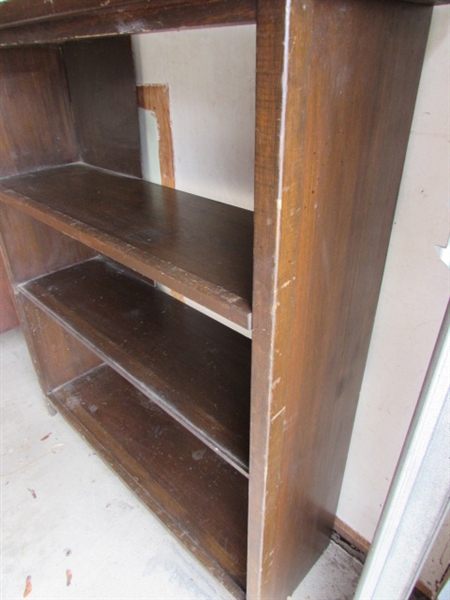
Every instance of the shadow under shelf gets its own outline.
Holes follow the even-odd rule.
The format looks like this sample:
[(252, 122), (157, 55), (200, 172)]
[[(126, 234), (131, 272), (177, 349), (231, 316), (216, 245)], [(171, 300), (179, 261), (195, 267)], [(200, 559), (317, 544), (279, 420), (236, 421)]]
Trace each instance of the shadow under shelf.
[(95, 258), (32, 280), (19, 286), (19, 291), (93, 351), (142, 392), (244, 475), (248, 477), (250, 403), (251, 340), (169, 296), (141, 278), (101, 258)]

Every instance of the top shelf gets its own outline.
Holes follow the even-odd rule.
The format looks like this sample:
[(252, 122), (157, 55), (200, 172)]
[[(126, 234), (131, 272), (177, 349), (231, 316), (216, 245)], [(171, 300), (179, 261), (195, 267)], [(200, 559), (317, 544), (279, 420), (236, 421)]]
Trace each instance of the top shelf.
[(19, 44), (50, 43), (85, 37), (141, 33), (162, 30), (195, 27), (254, 23), (256, 19), (256, 0), (228, 0), (222, 3), (215, 0), (193, 0), (180, 3), (180, 0), (111, 0), (107, 2), (100, 0), (52, 0), (52, 2), (31, 0), (21, 0), (21, 2), (0, 3), (0, 46), (13, 46)]
[[(161, 30), (208, 26), (255, 23), (257, 19), (256, 0), (228, 0), (222, 3), (215, 0), (188, 0), (182, 3), (178, 0), (156, 0), (143, 2), (142, 0), (110, 0), (106, 2), (99, 0), (39, 0), (23, 0), (19, 2), (10, 2), (0, 3), (0, 46), (14, 46), (20, 44), (51, 43), (86, 37), (144, 33)], [(450, 0), (391, 0), (392, 3), (405, 2), (427, 5), (437, 5), (448, 4)]]
[[(8, 2), (0, 5), (0, 23), (2, 27), (26, 25), (47, 21), (67, 19), (108, 17), (112, 13), (118, 13), (122, 16), (122, 20), (126, 20), (129, 15), (142, 10), (142, 0), (110, 0), (106, 2), (102, 0), (57, 0), (49, 1), (23, 0), (19, 3), (15, 2)], [(180, 0), (154, 0), (145, 4), (146, 12), (151, 15), (153, 11), (164, 11), (172, 20), (176, 20), (176, 13), (182, 11), (185, 17), (199, 13), (204, 15), (205, 24), (217, 24), (216, 20), (223, 25), (232, 22), (249, 21), (255, 21), (256, 4), (255, 0), (242, 0), (228, 1), (224, 7), (217, 7), (217, 0), (207, 0), (200, 3), (194, 0), (184, 2), (184, 6), (180, 8)], [(420, 4), (437, 5), (448, 4), (450, 0), (402, 0)]]
[(147, 182), (76, 163), (1, 180), (0, 198), (35, 218), (72, 237), (139, 273), (164, 285), (246, 329), (250, 329), (251, 318), (253, 232), (253, 212)]

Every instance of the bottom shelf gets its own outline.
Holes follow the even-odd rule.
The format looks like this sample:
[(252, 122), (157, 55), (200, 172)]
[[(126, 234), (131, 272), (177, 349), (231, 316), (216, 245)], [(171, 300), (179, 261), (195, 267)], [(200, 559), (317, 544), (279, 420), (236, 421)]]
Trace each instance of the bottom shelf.
[(109, 367), (102, 365), (48, 394), (50, 400), (83, 435), (165, 524), (235, 595), (242, 596), (246, 580), (247, 503), (248, 480), (239, 473)]

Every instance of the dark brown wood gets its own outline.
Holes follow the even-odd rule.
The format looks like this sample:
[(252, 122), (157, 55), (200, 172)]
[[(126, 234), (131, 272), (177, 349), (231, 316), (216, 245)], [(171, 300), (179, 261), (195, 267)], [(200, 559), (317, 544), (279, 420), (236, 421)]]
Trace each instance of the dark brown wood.
[[(64, 17), (77, 17), (84, 13), (96, 13), (109, 15), (112, 9), (121, 9), (126, 8), (130, 10), (143, 4), (142, 0), (109, 0), (106, 4), (105, 0), (53, 0), (49, 2), (45, 0), (23, 0), (19, 2), (6, 2), (0, 5), (0, 23), (2, 27), (42, 20), (48, 20)], [(181, 4), (180, 0), (156, 0), (151, 3), (151, 8), (168, 7)], [(421, 4), (439, 5), (448, 4), (450, 0), (404, 0)], [(245, 4), (241, 1), (233, 3), (238, 6)], [(210, 0), (209, 4), (213, 6), (214, 2)], [(191, 5), (196, 4), (192, 2), (186, 3)], [(224, 16), (224, 20), (230, 17)], [(203, 0), (204, 5), (208, 3)]]
[[(3, 250), (7, 259), (8, 273), (13, 289), (17, 291), (17, 284), (27, 280), (86, 259), (95, 254), (91, 249), (3, 203), (0, 203), (0, 230)], [(21, 326), (29, 347), (42, 389), (46, 392), (58, 385), (62, 384), (98, 364), (99, 360), (65, 332), (43, 313), (34, 309), (32, 305), (18, 297), (18, 314)]]
[[(214, 376), (188, 383), (188, 370), (198, 370), (196, 359), (215, 325), (193, 327), (189, 310), (178, 304), (170, 327), (163, 327), (164, 315), (146, 284), (145, 309), (133, 275), (129, 290), (90, 275), (88, 295), (80, 282), (84, 264), (59, 273), (54, 271), (99, 252), (248, 328), (254, 305), (252, 356), (247, 592), (249, 600), (281, 599), (290, 594), (327, 544), (332, 527), (372, 327), (432, 8), (395, 0), (257, 0), (257, 99), (254, 273), (252, 258), (253, 218), (252, 213), (84, 165), (56, 166), (77, 160), (66, 81), (57, 47), (35, 47), (2, 52), (1, 67), (6, 83), (1, 92), (0, 130), (2, 175), (38, 171), (3, 181), (0, 196), (6, 206), (2, 224), (13, 285), (50, 272), (44, 279), (27, 283), (17, 305), (44, 392), (62, 385), (51, 396), (68, 418), (165, 522), (236, 595), (244, 594), (248, 487), (238, 457), (227, 462), (186, 429), (195, 429), (194, 421), (160, 412), (147, 397), (159, 389), (202, 396), (203, 407), (214, 404), (214, 383), (244, 372), (230, 357), (234, 347), (248, 355), (248, 342), (211, 344), (224, 359), (201, 360)], [(0, 45), (28, 44), (194, 26), (254, 22), (255, 0), (221, 0), (113, 1), (101, 7), (95, 0), (54, 0), (49, 7), (39, 1), (25, 13), (26, 0), (17, 13), (18, 3), (0, 3), (13, 26), (0, 29)], [(66, 52), (80, 146), (96, 157), (103, 151), (95, 138), (84, 146), (104, 106), (101, 98), (85, 131), (80, 127), (96, 84), (94, 67), (86, 64), (87, 84), (79, 68), (92, 44), (70, 46)], [(139, 344), (147, 323), (158, 332), (151, 344)], [(147, 381), (149, 364), (161, 368), (161, 382)], [(130, 380), (104, 366), (88, 374), (100, 361), (92, 349)], [(186, 355), (186, 363), (169, 380), (161, 349), (173, 371)], [(112, 168), (122, 168), (117, 146), (113, 154)], [(232, 420), (218, 424), (222, 431), (233, 429)], [(155, 414), (162, 428), (151, 431)], [(199, 431), (208, 431), (203, 413)], [(189, 410), (201, 412), (196, 398)], [(236, 430), (238, 436), (248, 429), (240, 423)], [(230, 436), (219, 453), (228, 453)], [(226, 408), (233, 412), (234, 396)]]
[(71, 165), (2, 181), (0, 195), (3, 200), (14, 205), (36, 218), (69, 235), (146, 276), (159, 282), (246, 328), (250, 327), (252, 276), (253, 213), (249, 211), (135, 179), (122, 177), (82, 165)]
[[(0, 25), (3, 27), (43, 20), (49, 20), (66, 16), (76, 16), (83, 13), (88, 13), (94, 11), (100, 11), (107, 6), (110, 8), (120, 7), (126, 5), (136, 4), (136, 0), (109, 0), (107, 4), (104, 0), (52, 0), (52, 3), (47, 0), (20, 0), (20, 2), (5, 2), (0, 5)], [(178, 0), (167, 0), (166, 4), (174, 3)]]
[(248, 592), (250, 598), (284, 598), (290, 594), (327, 544), (337, 503), (387, 249), (431, 15), (431, 8), (374, 0), (295, 0), (287, 6), (265, 0), (258, 2), (257, 107), (253, 363), (250, 480)]
[(32, 354), (34, 365), (43, 391), (47, 394), (52, 390), (65, 384), (88, 371), (101, 363), (100, 359), (77, 340), (66, 332), (56, 321), (48, 316), (35, 305), (22, 296), (18, 296), (18, 303), (21, 319), (24, 324), (23, 329)]
[(425, 5), (445, 5), (450, 3), (450, 1), (448, 0), (402, 0), (402, 1)]
[(106, 461), (115, 469), (141, 498), (176, 535), (237, 595), (241, 596), (245, 588), (246, 570), (247, 480), (154, 404), (150, 403), (131, 385), (109, 368), (102, 367), (50, 394), (50, 398), (72, 424), (76, 426)]
[(0, 202), (0, 229), (7, 254), (9, 258), (9, 263), (13, 282), (17, 284), (87, 259), (95, 255), (94, 251), (56, 230), (5, 204)]
[(14, 302), (12, 289), (8, 278), (3, 256), (3, 254), (0, 250), (0, 334), (18, 326), (19, 322)]
[(55, 47), (47, 48), (24, 48), (10, 49), (0, 52), (0, 71), (1, 75), (0, 98), (0, 176), (26, 172), (36, 169), (74, 161), (78, 156), (74, 136), (66, 83), (59, 50)]
[[(65, 15), (61, 14), (56, 18), (37, 21), (22, 21), (21, 25), (0, 30), (0, 46), (64, 41), (68, 39), (75, 38), (137, 33), (204, 26), (214, 26), (234, 24), (254, 23), (256, 0), (194, 0), (182, 2), (175, 0), (150, 3), (145, 0), (132, 0), (119, 7), (113, 5), (78, 13), (73, 12), (77, 3), (73, 2), (70, 10)], [(26, 13), (20, 11), (15, 18), (17, 20)], [(4, 7), (0, 3), (0, 10)]]
[(81, 159), (88, 164), (141, 178), (140, 134), (136, 99), (134, 69), (130, 36), (117, 37), (69, 42), (63, 45), (63, 55), (75, 124), (75, 128)]
[[(0, 29), (20, 25), (28, 25), (41, 21), (64, 20), (64, 23), (81, 17), (98, 16), (111, 19), (113, 11), (132, 11), (149, 4), (147, 1), (144, 5), (143, 0), (109, 0), (106, 4), (105, 0), (51, 0), (23, 0), (19, 2), (7, 2), (0, 4)], [(255, 12), (255, 1), (246, 3), (241, 0), (233, 2), (228, 2), (226, 13), (221, 17), (224, 24), (229, 23), (231, 19), (230, 13), (240, 11), (241, 15), (240, 19), (248, 19), (250, 11), (253, 16)], [(152, 2), (150, 8), (155, 9), (167, 8), (181, 4), (180, 0), (160, 0)], [(402, 0), (427, 5), (443, 5), (448, 4), (450, 0)], [(211, 13), (216, 10), (217, 0), (210, 0), (209, 3), (202, 0), (204, 4), (210, 4), (209, 9)], [(192, 1), (184, 4), (195, 5)]]
[(251, 342), (246, 338), (174, 299), (140, 279), (100, 259), (95, 259), (35, 280), (20, 288), (21, 292), (51, 315), (155, 402), (244, 474), (248, 474)]

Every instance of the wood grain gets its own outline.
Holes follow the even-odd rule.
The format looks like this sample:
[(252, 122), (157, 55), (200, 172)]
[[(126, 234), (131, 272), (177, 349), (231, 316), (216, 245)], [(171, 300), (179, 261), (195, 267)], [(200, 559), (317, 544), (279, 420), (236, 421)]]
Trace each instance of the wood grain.
[(102, 367), (50, 394), (51, 399), (67, 418), (90, 442), (99, 454), (110, 463), (141, 498), (155, 513), (216, 575), (222, 582), (238, 596), (242, 597), (245, 588), (246, 566), (247, 480), (155, 405), (146, 401), (137, 390), (109, 368)]
[(52, 390), (65, 384), (88, 371), (101, 363), (100, 359), (66, 331), (53, 319), (20, 294), (17, 301), (24, 325), (23, 329), (29, 345), (35, 368), (43, 391), (47, 394)]
[(2, 252), (0, 250), (0, 334), (18, 326), (19, 322), (13, 298), (13, 292), (8, 277)]
[(130, 36), (75, 41), (64, 44), (62, 48), (78, 145), (81, 158), (86, 163), (106, 169), (134, 176), (141, 177), (140, 133), (135, 93), (134, 69)]
[(93, 350), (150, 398), (242, 473), (248, 476), (250, 379), (251, 343), (248, 339), (181, 303), (135, 276), (99, 259), (95, 259), (32, 281), (20, 288), (20, 292), (36, 303)]
[(170, 106), (169, 87), (166, 85), (156, 85), (144, 85), (136, 87), (137, 91), (138, 106), (143, 109), (151, 111), (155, 116), (157, 122), (159, 145), (158, 145), (161, 180), (161, 184), (171, 188), (175, 188), (175, 180), (174, 157), (171, 122), (170, 117)]
[(5, 204), (0, 201), (0, 229), (7, 254), (13, 282), (17, 284), (87, 259), (95, 255), (94, 251), (60, 232)]
[(285, 8), (267, 0), (258, 2), (254, 310), (248, 593), (250, 598), (282, 598), (290, 594), (326, 546), (332, 527), (366, 358), (410, 128), (432, 8), (373, 0), (328, 0), (294, 1)]
[(1, 198), (47, 224), (71, 236), (98, 251), (144, 275), (161, 283), (246, 328), (250, 327), (252, 280), (253, 212), (139, 180), (120, 176), (78, 164), (42, 171), (13, 179), (3, 180), (0, 191)]
[[(254, 23), (256, 0), (193, 0), (181, 3), (177, 0), (154, 2), (150, 6), (148, 0), (133, 0), (126, 2), (121, 6), (110, 6), (94, 7), (91, 11), (74, 12), (78, 3), (74, 0), (68, 12), (56, 14), (54, 18), (28, 21), (22, 17), (25, 13), (19, 9), (16, 15), (15, 27), (0, 29), (0, 46), (23, 44), (58, 42), (73, 38), (141, 33), (155, 31), (205, 26), (217, 26), (233, 24)], [(0, 4), (0, 11), (6, 5)]]
[[(110, 0), (106, 5), (105, 0), (52, 0), (52, 3), (47, 0), (21, 0), (20, 3), (16, 2), (5, 2), (0, 5), (0, 22), (2, 27), (35, 21), (49, 20), (66, 16), (75, 16), (82, 13), (88, 13), (94, 11), (100, 11), (106, 6), (113, 8), (136, 3), (136, 0)], [(170, 5), (170, 0), (166, 3)], [(176, 1), (172, 0), (172, 4)]]
[[(380, 286), (432, 9), (413, 2), (381, 0), (219, 0), (113, 1), (101, 7), (96, 0), (56, 0), (49, 2), (0, 3), (10, 26), (0, 27), (0, 46), (73, 40), (65, 51), (81, 150), (104, 167), (121, 168), (120, 147), (129, 143), (123, 124), (116, 131), (122, 141), (113, 149), (111, 162), (103, 156), (102, 129), (94, 130), (102, 111), (109, 121), (118, 118), (117, 106), (106, 106), (116, 98), (116, 83), (95, 91), (95, 69), (106, 63), (108, 78), (113, 76), (117, 49), (84, 69), (83, 61), (93, 47), (111, 48), (127, 42), (98, 40), (81, 44), (76, 39), (190, 27), (257, 22), (255, 238), (252, 213), (83, 165), (57, 166), (79, 159), (60, 48), (40, 45), (2, 51), (0, 65), (5, 83), (0, 93), (1, 175), (21, 174), (1, 182), (0, 195), (5, 205), (2, 221), (10, 268), (17, 283), (50, 272), (28, 295), (19, 295), (19, 312), (42, 386), (68, 418), (181, 540), (240, 598), (248, 571), (247, 595), (250, 600), (285, 598), (295, 588), (327, 544), (332, 529)], [(141, 344), (134, 301), (141, 293), (113, 297), (118, 288), (91, 276), (89, 288), (106, 297), (110, 313), (92, 310), (82, 284), (73, 311), (67, 297), (74, 292), (74, 279), (53, 271), (99, 252), (248, 328), (253, 307), (248, 553), (246, 566), (247, 480), (240, 472), (220, 457), (170, 415), (164, 413), (115, 372), (100, 364), (90, 347), (150, 395), (145, 366), (154, 359), (163, 381), (169, 381), (167, 369), (185, 357), (188, 365), (210, 334), (205, 330), (176, 337), (174, 331), (184, 331), (185, 307), (177, 304), (176, 328), (159, 327), (160, 345), (172, 357), (167, 366), (154, 349)], [(229, 355), (235, 343), (211, 346), (227, 355), (228, 372), (217, 373), (217, 381), (228, 376), (232, 387), (237, 369)], [(178, 392), (203, 390), (187, 383), (189, 367), (172, 376)], [(147, 319), (152, 327), (162, 316), (151, 302)], [(52, 297), (46, 282), (62, 285)], [(115, 335), (111, 334), (111, 322), (122, 315)], [(100, 93), (91, 115), (89, 101)], [(236, 429), (238, 436), (248, 429), (241, 422)], [(84, 116), (92, 124), (82, 132)], [(215, 374), (205, 386), (214, 388)]]
[[(58, 19), (70, 16), (72, 18), (85, 14), (94, 13), (109, 15), (112, 9), (131, 10), (143, 5), (142, 0), (110, 0), (106, 2), (102, 0), (53, 0), (49, 2), (45, 0), (21, 0), (20, 4), (16, 2), (7, 2), (0, 5), (0, 24), (3, 26), (29, 23), (34, 21)], [(166, 7), (180, 4), (180, 0), (158, 0), (153, 2), (151, 8)], [(450, 0), (403, 0), (420, 4), (439, 5), (448, 4)], [(234, 5), (242, 7), (245, 3), (241, 2), (229, 3), (230, 13)], [(214, 7), (212, 1), (202, 4), (211, 4), (211, 12)], [(188, 2), (191, 6), (196, 2)]]
[(63, 66), (58, 48), (53, 47), (8, 49), (0, 52), (0, 71), (1, 75), (0, 98), (0, 177), (78, 160), (78, 156), (73, 129), (68, 94)]

